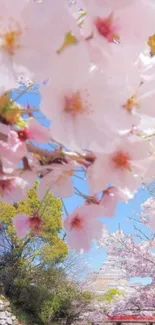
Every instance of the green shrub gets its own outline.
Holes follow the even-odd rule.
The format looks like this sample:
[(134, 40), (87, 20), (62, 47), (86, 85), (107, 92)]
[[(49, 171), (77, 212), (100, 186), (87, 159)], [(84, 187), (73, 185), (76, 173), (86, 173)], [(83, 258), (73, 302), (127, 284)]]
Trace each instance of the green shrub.
[(103, 301), (109, 303), (111, 303), (115, 297), (122, 295), (122, 291), (121, 293), (117, 288), (113, 288), (109, 289), (106, 293), (98, 295), (96, 297), (98, 301)]

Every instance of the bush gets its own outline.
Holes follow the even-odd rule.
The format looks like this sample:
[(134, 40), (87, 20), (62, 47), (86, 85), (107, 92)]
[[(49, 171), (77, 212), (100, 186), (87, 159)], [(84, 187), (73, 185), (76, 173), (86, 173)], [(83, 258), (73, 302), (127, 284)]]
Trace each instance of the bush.
[(83, 292), (76, 286), (66, 281), (67, 282), (62, 284), (64, 285), (57, 288), (57, 292), (47, 301), (45, 301), (42, 307), (40, 317), (43, 322), (45, 325), (52, 324), (53, 324), (52, 320), (65, 320), (66, 324), (70, 324), (74, 321), (78, 319), (80, 314), (84, 311), (86, 307), (90, 302), (92, 298), (91, 294), (87, 292)]
[(105, 293), (100, 295), (96, 295), (98, 296), (96, 297), (99, 302), (104, 301), (102, 302), (110, 303), (114, 300), (113, 299), (117, 297), (117, 296), (121, 296), (123, 294), (116, 288), (112, 288), (110, 289)]
[[(43, 325), (53, 324), (54, 321), (64, 320), (67, 324), (71, 324), (74, 320), (78, 319), (80, 314), (85, 310), (86, 306), (90, 303), (92, 296), (89, 292), (82, 292), (78, 286), (68, 280), (65, 274), (61, 269), (53, 268), (46, 269), (37, 267), (29, 267), (24, 264), (16, 264), (16, 267), (12, 266), (5, 268), (4, 276), (5, 280), (5, 293), (19, 311), (20, 309), (20, 314), (25, 318), (30, 317), (35, 319), (35, 323)], [(33, 324), (32, 321), (29, 323)]]

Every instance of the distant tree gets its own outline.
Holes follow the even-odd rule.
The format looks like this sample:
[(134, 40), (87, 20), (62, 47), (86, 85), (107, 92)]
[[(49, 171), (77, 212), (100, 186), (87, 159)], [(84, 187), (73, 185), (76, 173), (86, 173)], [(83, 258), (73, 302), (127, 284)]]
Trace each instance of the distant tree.
[(42, 306), (41, 310), (40, 317), (44, 324), (53, 324), (52, 322), (53, 320), (62, 321), (67, 325), (71, 324), (75, 321), (79, 320), (79, 316), (80, 316), (87, 310), (87, 306), (91, 303), (92, 297), (91, 293), (82, 291), (79, 286), (72, 282), (67, 280), (65, 277), (61, 276), (59, 283), (55, 286), (55, 290), (52, 292), (51, 290), (51, 294), (49, 298), (50, 299), (45, 300), (44, 304)]
[(85, 256), (81, 254), (70, 250), (67, 257), (64, 260), (61, 264), (61, 266), (64, 271), (68, 276), (71, 279), (83, 283), (85, 280), (87, 275), (90, 271), (91, 269), (89, 264), (88, 261)]

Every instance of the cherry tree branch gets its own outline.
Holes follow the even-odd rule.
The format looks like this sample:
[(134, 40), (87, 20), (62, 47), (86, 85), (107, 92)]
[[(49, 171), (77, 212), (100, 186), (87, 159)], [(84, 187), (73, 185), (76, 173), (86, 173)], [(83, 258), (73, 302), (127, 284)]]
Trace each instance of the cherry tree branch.
[[(35, 146), (31, 143), (27, 143), (26, 145), (28, 152), (35, 154), (37, 154), (46, 158), (53, 160), (60, 158), (61, 159), (68, 158), (77, 162), (84, 165), (88, 164), (88, 165), (94, 162), (95, 158), (94, 154), (90, 153), (82, 154), (80, 154), (72, 152), (64, 151), (60, 148), (53, 151), (49, 151), (47, 150), (41, 149)], [(7, 142), (7, 135), (4, 134), (0, 132), (0, 140), (6, 142)]]

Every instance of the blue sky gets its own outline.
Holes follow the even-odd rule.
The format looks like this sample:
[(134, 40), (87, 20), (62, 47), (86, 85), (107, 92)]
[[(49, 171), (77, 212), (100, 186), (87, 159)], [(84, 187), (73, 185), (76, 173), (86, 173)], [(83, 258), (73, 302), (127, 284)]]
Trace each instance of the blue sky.
[[(103, 217), (102, 220), (106, 226), (109, 232), (114, 232), (119, 229), (119, 225), (125, 234), (130, 234), (134, 233), (134, 226), (135, 222), (128, 220), (129, 216), (135, 218), (140, 211), (140, 205), (148, 198), (148, 194), (147, 190), (142, 188), (138, 192), (133, 199), (127, 203), (118, 203), (114, 218), (107, 218)], [(106, 258), (106, 249), (97, 249), (95, 242), (89, 252), (89, 253), (85, 255), (90, 265), (94, 270), (98, 270), (101, 266)], [(18, 101), (20, 104), (25, 105), (29, 104), (34, 107), (39, 107), (40, 101), (40, 96), (36, 93), (28, 93), (21, 96)], [(83, 199), (75, 194), (72, 198), (66, 199), (64, 201), (66, 207), (68, 212), (72, 212), (75, 208), (75, 207), (80, 205), (83, 201)], [(83, 193), (88, 194), (88, 187), (87, 183), (76, 177), (74, 179), (75, 186)], [(41, 123), (48, 125), (48, 121), (39, 118), (38, 113), (36, 116)], [(14, 93), (12, 97), (16, 97), (16, 93)], [(144, 284), (147, 281), (144, 279)], [(48, 149), (50, 148), (46, 146)]]

